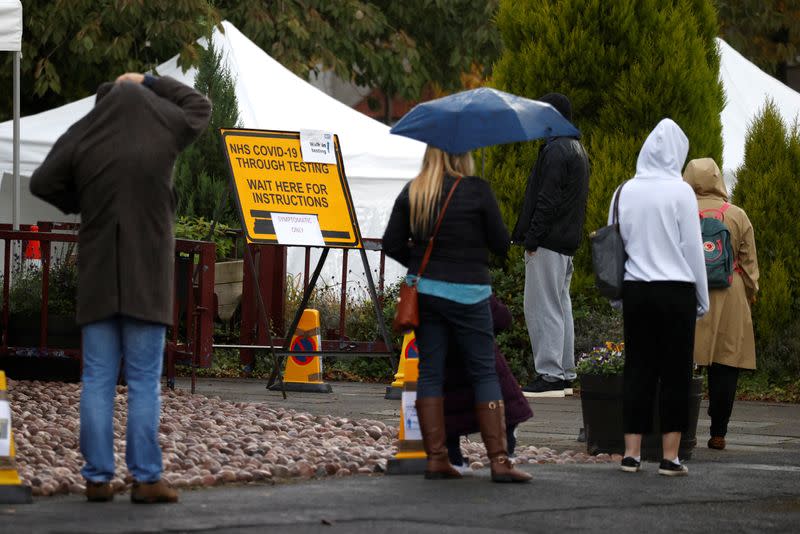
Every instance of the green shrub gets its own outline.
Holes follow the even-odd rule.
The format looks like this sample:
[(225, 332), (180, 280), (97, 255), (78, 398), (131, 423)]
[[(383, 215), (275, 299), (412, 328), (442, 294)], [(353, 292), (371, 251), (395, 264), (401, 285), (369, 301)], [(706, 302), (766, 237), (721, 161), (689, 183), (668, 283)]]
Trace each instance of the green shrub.
[(800, 373), (800, 273), (800, 252), (797, 247), (797, 238), (800, 234), (800, 210), (797, 200), (800, 196), (800, 133), (796, 124), (788, 129), (773, 102), (768, 101), (750, 126), (746, 138), (744, 164), (737, 170), (733, 201), (745, 210), (754, 228), (760, 275), (758, 300), (753, 307), (753, 317), (756, 334), (758, 365), (774, 377), (789, 374), (796, 376)]
[[(211, 222), (201, 217), (193, 217), (181, 216), (176, 220), (175, 227), (175, 234), (176, 238), (192, 240), (207, 240), (211, 231)], [(216, 257), (219, 262), (230, 257), (234, 247), (234, 242), (236, 233), (228, 226), (221, 223), (217, 223), (214, 228), (214, 232), (210, 239), (216, 244)]]
[[(719, 58), (714, 39), (717, 33), (716, 14), (711, 0), (650, 0), (638, 2), (608, 2), (601, 0), (502, 0), (496, 21), (504, 44), (504, 51), (494, 70), (494, 84), (502, 90), (532, 98), (554, 91), (566, 94), (572, 102), (574, 123), (581, 129), (592, 166), (585, 233), (604, 225), (612, 193), (617, 185), (634, 174), (636, 157), (643, 141), (660, 119), (670, 116), (683, 128), (690, 140), (690, 157), (712, 157), (719, 161), (722, 147), (720, 114), (724, 101), (718, 76)], [(528, 174), (537, 154), (537, 143), (520, 143), (492, 148), (487, 155), (487, 175), (498, 198), (506, 223), (513, 227), (521, 206)], [(592, 281), (588, 244), (585, 240), (575, 259), (576, 269), (574, 284), (577, 289), (591, 287)]]
[(238, 104), (235, 93), (235, 81), (222, 61), (222, 56), (209, 40), (209, 47), (202, 51), (194, 88), (208, 96), (212, 103), (212, 113), (207, 129), (197, 140), (179, 155), (175, 168), (175, 185), (178, 196), (178, 214), (183, 216), (198, 217), (209, 221), (215, 219), (231, 226), (238, 226), (238, 218), (234, 208), (233, 198), (224, 203), (220, 213), (214, 213), (228, 185), (230, 175), (227, 162), (221, 147), (219, 128), (233, 128), (239, 126)]
[[(56, 315), (74, 316), (76, 312), (77, 287), (78, 287), (77, 259), (74, 255), (75, 244), (70, 244), (65, 248), (63, 253), (52, 260), (50, 266), (48, 282), (48, 313)], [(12, 259), (11, 272), (11, 281), (9, 295), (9, 307), (11, 312), (23, 316), (38, 316), (41, 310), (42, 294), (42, 266), (22, 260), (18, 257)], [(2, 284), (2, 276), (0, 276), (0, 284)]]

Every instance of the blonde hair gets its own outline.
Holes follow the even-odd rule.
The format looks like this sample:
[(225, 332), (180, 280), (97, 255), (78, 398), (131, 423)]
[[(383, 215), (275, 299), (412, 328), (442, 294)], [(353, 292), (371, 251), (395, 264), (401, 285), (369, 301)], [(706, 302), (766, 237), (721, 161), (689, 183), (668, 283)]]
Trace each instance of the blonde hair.
[(434, 215), (437, 211), (442, 192), (444, 178), (446, 174), (457, 178), (474, 174), (474, 163), (470, 153), (450, 154), (432, 146), (428, 146), (424, 155), (422, 168), (418, 176), (411, 181), (409, 188), (410, 212), (410, 226), (412, 233), (421, 238), (427, 236), (432, 229)]

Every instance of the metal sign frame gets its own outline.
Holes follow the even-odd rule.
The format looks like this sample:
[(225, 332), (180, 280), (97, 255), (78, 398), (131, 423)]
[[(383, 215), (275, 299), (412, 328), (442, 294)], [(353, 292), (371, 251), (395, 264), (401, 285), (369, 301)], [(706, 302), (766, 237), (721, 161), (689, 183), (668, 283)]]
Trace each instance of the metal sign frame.
[[(356, 240), (351, 243), (325, 243), (322, 252), (304, 293), (300, 304), (286, 333), (283, 347), (276, 351), (274, 344), (270, 343), (269, 349), (275, 363), (267, 385), (267, 390), (279, 379), (284, 400), (286, 395), (281, 374), (285, 358), (291, 354), (290, 347), (291, 339), (307, 306), (331, 248), (356, 248), (360, 254), (377, 323), (388, 352), (387, 356), (393, 358), (393, 345), (383, 319), (383, 314), (361, 236), (357, 218), (347, 182), (338, 137), (334, 134), (334, 143), (338, 174), (347, 205), (351, 223), (355, 233)], [(299, 132), (271, 130), (236, 129), (220, 128), (221, 147), (227, 160), (230, 173), (230, 191), (234, 192), (235, 201), (241, 224), (248, 242), (252, 238), (248, 231), (245, 215), (239, 197), (236, 180), (226, 139), (228, 135), (240, 134), (244, 133), (254, 137), (289, 139), (300, 139)], [(258, 280), (258, 275), (250, 247), (245, 245), (245, 254), (252, 273), (256, 291), (258, 308), (265, 325), (270, 325), (270, 310), (264, 303)], [(311, 352), (304, 352), (303, 356), (324, 357), (329, 351), (318, 350)], [(276, 239), (251, 241), (257, 243), (281, 245)]]

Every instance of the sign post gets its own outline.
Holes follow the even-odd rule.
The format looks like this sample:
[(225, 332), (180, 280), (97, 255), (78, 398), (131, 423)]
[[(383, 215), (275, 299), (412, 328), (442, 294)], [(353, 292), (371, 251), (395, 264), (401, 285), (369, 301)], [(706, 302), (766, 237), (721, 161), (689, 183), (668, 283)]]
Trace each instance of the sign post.
[[(222, 128), (220, 132), (224, 151), (230, 168), (232, 189), (247, 243), (319, 247), (323, 249), (293, 321), (287, 332), (295, 332), (331, 248), (359, 249), (377, 322), (387, 348), (391, 353), (392, 345), (386, 329), (360, 233), (354, 207), (347, 182), (338, 137), (330, 133), (318, 131), (295, 132)], [(290, 350), (289, 341), (292, 335), (287, 335), (280, 357), (275, 359), (275, 365), (267, 387), (274, 383), (285, 355)], [(260, 291), (258, 287), (259, 306), (265, 315), (265, 324), (269, 325), (269, 313), (260, 297)], [(254, 263), (248, 251), (248, 259), (254, 271)]]

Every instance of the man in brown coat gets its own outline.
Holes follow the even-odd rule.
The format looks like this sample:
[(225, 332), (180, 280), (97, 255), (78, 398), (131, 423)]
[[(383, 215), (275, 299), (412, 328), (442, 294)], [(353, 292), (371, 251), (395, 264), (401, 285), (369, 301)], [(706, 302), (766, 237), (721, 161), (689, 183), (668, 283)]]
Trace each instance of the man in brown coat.
[(176, 502), (178, 494), (161, 480), (162, 460), (158, 437), (160, 410), (160, 383), (166, 327), (172, 320), (175, 194), (172, 182), (172, 169), (177, 155), (204, 130), (210, 117), (211, 105), (203, 95), (171, 78), (129, 73), (99, 87), (95, 107), (60, 137), (30, 181), (31, 192), (67, 213), (80, 213), (77, 320), (82, 327), (83, 359), (80, 444), (86, 463), (81, 472), (87, 482), (87, 498), (91, 501), (109, 501), (114, 497), (110, 482), (114, 475), (113, 412), (115, 389), (122, 355), (129, 394), (126, 463), (135, 481), (130, 498), (135, 502)]
[(696, 364), (707, 368), (709, 392), (709, 415), (711, 419), (710, 439), (707, 445), (713, 449), (724, 449), (728, 422), (732, 412), (740, 369), (756, 369), (754, 334), (750, 307), (757, 295), (759, 273), (753, 227), (745, 212), (740, 208), (728, 202), (728, 196), (720, 170), (712, 158), (690, 160), (684, 172), (684, 180), (691, 185), (695, 192), (701, 213), (721, 219), (729, 231), (734, 259), (734, 271), (731, 286), (709, 290), (710, 312), (696, 322), (694, 360)]

